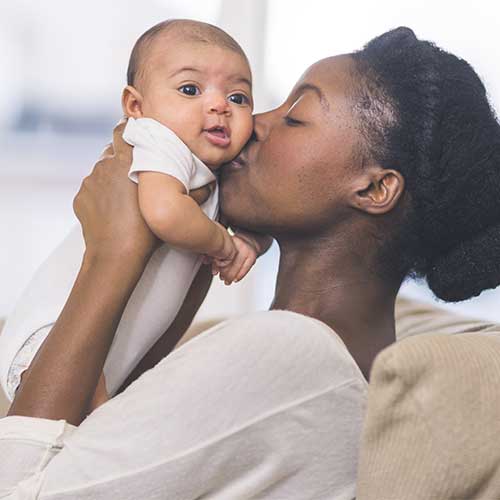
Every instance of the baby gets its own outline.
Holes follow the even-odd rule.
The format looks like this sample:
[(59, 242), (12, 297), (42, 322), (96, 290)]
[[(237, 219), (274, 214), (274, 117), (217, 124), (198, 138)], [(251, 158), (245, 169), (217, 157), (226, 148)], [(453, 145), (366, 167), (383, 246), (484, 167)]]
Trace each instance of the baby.
[[(218, 272), (227, 285), (234, 276), (237, 282), (246, 275), (258, 256), (267, 250), (270, 244), (269, 238), (237, 230), (231, 235), (218, 221), (218, 190), (215, 172), (220, 165), (233, 159), (249, 139), (253, 129), (251, 72), (245, 53), (233, 38), (215, 26), (189, 20), (172, 20), (156, 25), (141, 36), (133, 47), (122, 98), (123, 112), (129, 118), (122, 137), (135, 148), (129, 177), (138, 184), (139, 208), (150, 229), (165, 243), (152, 256), (125, 309), (104, 365), (99, 390), (113, 396), (137, 364), (175, 319), (202, 261), (212, 260), (214, 273)], [(11, 401), (19, 385), (22, 372), (27, 368), (61, 312), (78, 272), (85, 248), (81, 230), (77, 226), (40, 268), (8, 321), (0, 338), (0, 382)]]
[[(152, 231), (162, 240), (172, 246), (212, 257), (221, 271), (222, 278), (230, 277), (235, 266), (239, 266), (236, 280), (241, 279), (255, 261), (255, 248), (262, 239), (238, 232), (233, 239), (224, 227), (213, 221), (215, 215), (212, 209), (201, 210), (188, 195), (192, 190), (216, 182), (213, 173), (220, 165), (233, 159), (249, 139), (253, 129), (251, 73), (248, 61), (240, 46), (227, 34), (214, 26), (187, 20), (175, 20), (161, 23), (148, 31), (138, 40), (132, 52), (127, 76), (128, 84), (123, 93), (122, 102), (124, 114), (130, 118), (124, 133), (124, 139), (135, 147), (130, 178), (138, 183), (140, 210)], [(217, 201), (216, 188), (211, 197)]]

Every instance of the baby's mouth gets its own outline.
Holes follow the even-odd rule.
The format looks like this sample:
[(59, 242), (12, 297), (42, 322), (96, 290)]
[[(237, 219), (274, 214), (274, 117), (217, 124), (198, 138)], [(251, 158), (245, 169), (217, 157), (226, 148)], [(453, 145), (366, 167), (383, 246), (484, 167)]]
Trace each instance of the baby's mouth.
[(214, 126), (203, 130), (204, 134), (211, 143), (217, 146), (224, 147), (228, 147), (231, 141), (229, 129), (223, 126)]

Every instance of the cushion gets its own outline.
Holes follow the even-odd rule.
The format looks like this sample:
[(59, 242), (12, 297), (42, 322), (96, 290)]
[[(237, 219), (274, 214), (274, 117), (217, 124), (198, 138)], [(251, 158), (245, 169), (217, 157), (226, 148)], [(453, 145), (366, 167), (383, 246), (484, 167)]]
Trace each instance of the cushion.
[(362, 437), (358, 475), (357, 500), (487, 500), (500, 499), (500, 331), (497, 326), (495, 331), (449, 335), (424, 334), (397, 342), (379, 353), (373, 365), (368, 392), (367, 410)]
[(430, 304), (415, 300), (399, 295), (396, 301), (395, 313), (396, 327), (396, 335), (398, 340), (412, 336), (428, 333), (447, 335), (461, 333), (470, 333), (480, 331), (489, 331), (500, 332), (500, 326), (496, 323), (486, 320), (471, 317), (459, 314), (455, 311), (447, 310), (434, 304)]

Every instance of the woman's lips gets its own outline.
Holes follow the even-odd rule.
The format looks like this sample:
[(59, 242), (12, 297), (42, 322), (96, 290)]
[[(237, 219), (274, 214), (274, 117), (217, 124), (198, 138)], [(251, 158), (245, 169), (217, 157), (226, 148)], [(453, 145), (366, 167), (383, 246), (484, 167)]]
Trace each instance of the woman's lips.
[(232, 160), (229, 164), (227, 164), (230, 169), (235, 170), (241, 169), (248, 166), (246, 155), (244, 153), (240, 153), (237, 157)]
[(230, 135), (228, 131), (225, 127), (215, 127), (203, 130), (208, 141), (217, 146), (222, 147), (228, 147), (231, 142)]

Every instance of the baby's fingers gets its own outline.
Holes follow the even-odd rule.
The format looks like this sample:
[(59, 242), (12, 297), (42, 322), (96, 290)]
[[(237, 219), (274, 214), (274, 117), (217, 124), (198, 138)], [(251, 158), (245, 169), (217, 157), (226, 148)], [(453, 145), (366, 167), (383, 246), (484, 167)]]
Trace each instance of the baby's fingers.
[(254, 264), (255, 263), (255, 259), (250, 256), (247, 256), (238, 272), (236, 276), (235, 281), (238, 282), (246, 276)]
[(233, 279), (232, 277), (237, 273), (238, 269), (234, 269), (234, 264), (232, 264), (232, 265), (225, 268), (219, 270), (219, 279), (225, 283), (225, 285), (229, 285), (232, 283)]
[(212, 275), (214, 276), (220, 273), (221, 269), (220, 268), (215, 261), (214, 263), (213, 261), (212, 266)]
[(221, 279), (223, 279), (226, 285), (231, 284), (236, 278), (240, 272), (241, 269), (245, 262), (246, 258), (242, 253), (238, 253), (234, 260), (228, 268), (221, 270)]
[(205, 254), (202, 254), (201, 256), (201, 260), (202, 264), (207, 265), (211, 264), (213, 263), (213, 259), (209, 256)]

